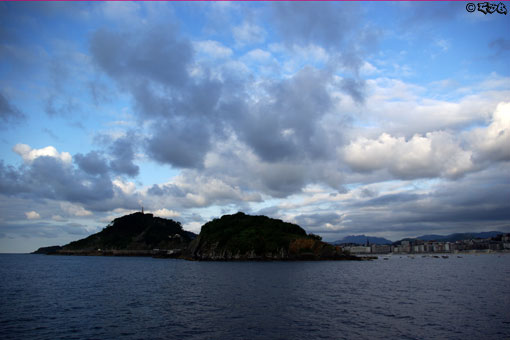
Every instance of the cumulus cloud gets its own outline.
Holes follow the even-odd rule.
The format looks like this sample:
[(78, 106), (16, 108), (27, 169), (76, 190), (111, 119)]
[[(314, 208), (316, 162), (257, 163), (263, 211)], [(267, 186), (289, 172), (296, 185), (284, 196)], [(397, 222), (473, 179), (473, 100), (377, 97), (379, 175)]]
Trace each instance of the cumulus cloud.
[[(171, 164), (178, 167), (200, 167), (206, 152), (211, 148), (211, 129), (220, 124), (221, 113), (217, 105), (224, 86), (210, 76), (193, 81), (188, 70), (192, 63), (193, 51), (191, 43), (187, 40), (179, 38), (175, 28), (173, 27), (160, 31), (149, 30), (135, 36), (128, 33), (101, 31), (95, 33), (91, 42), (91, 49), (95, 62), (118, 83), (120, 88), (129, 92), (134, 98), (137, 112), (146, 119), (153, 119), (152, 133), (145, 141), (145, 146), (149, 154), (157, 161)], [(114, 164), (112, 166), (132, 176), (139, 170), (128, 163)], [(129, 146), (128, 141), (117, 141), (117, 147)], [(118, 159), (124, 161), (129, 158)]]
[(91, 151), (85, 155), (79, 153), (74, 156), (74, 162), (78, 165), (80, 169), (89, 174), (93, 175), (97, 175), (106, 174), (108, 171), (108, 165), (106, 160), (99, 152), (95, 151)]
[(175, 27), (152, 27), (148, 30), (137, 33), (139, 34), (114, 32), (107, 30), (100, 30), (94, 33), (91, 40), (91, 50), (94, 60), (105, 72), (118, 81), (122, 87), (130, 88), (134, 91), (137, 87), (141, 90), (145, 89), (153, 83), (171, 87), (181, 86), (188, 81), (187, 66), (192, 56), (192, 47), (189, 42), (178, 38)]
[(312, 231), (315, 229), (319, 229), (326, 228), (334, 230), (342, 223), (344, 219), (343, 215), (333, 212), (324, 212), (326, 213), (301, 214), (293, 218), (297, 224), (307, 227), (308, 231)]
[(204, 54), (206, 57), (219, 58), (227, 58), (232, 55), (233, 51), (229, 48), (217, 41), (209, 40), (202, 41), (193, 42), (193, 46), (196, 52)]
[(49, 147), (42, 149), (32, 149), (29, 145), (19, 144), (14, 148), (24, 159), (26, 163), (20, 167), (6, 166), (0, 161), (0, 187), (3, 193), (9, 195), (51, 199), (85, 203), (112, 198), (113, 194), (112, 184), (108, 175), (92, 175), (74, 167), (71, 161), (71, 156), (66, 152), (59, 153), (55, 148)]
[[(182, 208), (205, 207), (215, 205), (235, 204), (242, 202), (260, 201), (261, 197), (259, 193), (253, 192), (248, 192), (237, 186), (221, 179), (210, 176), (202, 175), (195, 170), (187, 170), (178, 175), (169, 183), (152, 186), (147, 192), (157, 197), (158, 202), (163, 202), (169, 205)], [(156, 206), (156, 201), (150, 204)], [(155, 198), (148, 196), (149, 200)]]
[(50, 218), (55, 221), (60, 222), (66, 221), (66, 219), (60, 215), (54, 215)]
[(327, 144), (327, 137), (323, 132), (319, 123), (320, 119), (331, 110), (332, 98), (327, 89), (331, 79), (329, 74), (313, 68), (305, 68), (291, 78), (274, 84), (268, 84), (266, 89), (267, 99), (257, 102), (251, 109), (244, 121), (240, 121), (237, 130), (240, 138), (253, 148), (256, 154), (266, 161), (275, 161), (300, 158), (319, 158), (324, 155)]
[(136, 187), (135, 183), (131, 182), (126, 182), (121, 180), (121, 179), (118, 178), (114, 180), (111, 182), (125, 194), (129, 195), (134, 193), (136, 189)]
[(169, 119), (165, 122), (155, 127), (153, 136), (147, 139), (146, 143), (149, 155), (159, 162), (171, 164), (177, 167), (188, 168), (202, 167), (204, 157), (211, 147), (211, 132), (205, 122), (199, 119), (188, 118), (187, 120), (174, 119)]
[(486, 160), (499, 161), (510, 161), (510, 155), (506, 146), (510, 141), (510, 104), (500, 102), (493, 114), (490, 124), (486, 127), (474, 129), (463, 134), (456, 134), (451, 131), (440, 130), (422, 134), (415, 134), (410, 138), (392, 136), (387, 133), (383, 133), (376, 139), (361, 137), (353, 141), (343, 149), (342, 153), (346, 162), (353, 170), (361, 172), (369, 172), (384, 169), (388, 171), (397, 178), (406, 179), (428, 177), (441, 177), (454, 178), (487, 166), (489, 163), (482, 164)]
[(445, 132), (431, 132), (423, 136), (415, 135), (407, 141), (404, 137), (395, 137), (385, 133), (375, 140), (361, 138), (349, 144), (345, 149), (345, 159), (348, 165), (356, 171), (372, 171), (382, 169), (386, 169), (396, 177), (404, 179), (427, 177), (454, 177), (462, 175), (473, 168), (470, 151), (463, 150), (453, 136)]
[(243, 59), (254, 62), (264, 63), (272, 60), (272, 56), (270, 52), (260, 49), (255, 49), (246, 53), (243, 57)]
[(69, 164), (71, 163), (72, 159), (71, 155), (67, 152), (63, 152), (59, 153), (54, 146), (49, 146), (39, 149), (32, 149), (29, 145), (23, 144), (17, 144), (13, 147), (13, 151), (20, 155), (26, 163), (32, 163), (36, 159), (40, 157), (50, 157), (59, 160), (64, 163)]
[(235, 40), (238, 45), (242, 46), (250, 44), (258, 44), (264, 42), (267, 33), (263, 28), (255, 24), (244, 21), (241, 25), (233, 27), (233, 35)]
[(510, 161), (510, 102), (499, 103), (492, 117), (490, 125), (486, 128), (478, 128), (473, 131), (470, 136), (471, 142), (474, 144), (477, 151), (477, 157), (481, 160)]
[(124, 174), (132, 177), (138, 175), (139, 171), (139, 167), (135, 165), (133, 161), (135, 156), (135, 148), (133, 144), (134, 140), (136, 140), (132, 133), (125, 136), (117, 139), (111, 144), (110, 149), (110, 154), (112, 158), (109, 163), (109, 165), (112, 171), (117, 174)]
[[(358, 77), (344, 78), (340, 81), (335, 81), (331, 68), (306, 67), (281, 80), (263, 80), (254, 84), (230, 69), (231, 61), (220, 66), (202, 64), (195, 57), (193, 50), (220, 52), (226, 56), (229, 52), (216, 42), (210, 40), (197, 42), (193, 44), (179, 35), (173, 26), (163, 36), (147, 28), (134, 38), (130, 32), (96, 31), (91, 41), (91, 50), (95, 63), (118, 83), (119, 87), (132, 95), (138, 115), (151, 130), (140, 143), (151, 159), (180, 168), (201, 169), (208, 154), (213, 151), (217, 144), (233, 135), (248, 146), (265, 162), (279, 162), (329, 158), (334, 152), (333, 144), (343, 143), (342, 126), (335, 131), (322, 123), (322, 118), (334, 113), (339, 118), (345, 113), (331, 111), (338, 97), (334, 97), (335, 91), (346, 93), (358, 102), (364, 102), (366, 86), (364, 81)], [(248, 52), (242, 59), (252, 62), (273, 64), (277, 62), (267, 50), (255, 49)], [(122, 164), (111, 162), (109, 166), (133, 177), (138, 170), (127, 157), (121, 157)], [(302, 15), (308, 15), (305, 7), (295, 4), (290, 11), (298, 10)], [(329, 5), (321, 5), (319, 15), (326, 15), (329, 19)], [(317, 28), (318, 35), (327, 35), (325, 27), (321, 26)], [(155, 53), (150, 53), (161, 45), (166, 47)], [(247, 30), (246, 22), (242, 27)], [(339, 36), (344, 33), (336, 31)]]
[(81, 206), (67, 202), (63, 202), (59, 204), (62, 211), (63, 211), (70, 216), (79, 217), (89, 216), (93, 213), (85, 209)]
[(40, 214), (35, 211), (30, 211), (25, 213), (27, 219), (32, 220), (39, 219), (41, 218)]
[(155, 216), (158, 216), (164, 218), (175, 218), (180, 216), (181, 215), (179, 212), (172, 210), (170, 210), (166, 208), (161, 208), (163, 209), (159, 209), (152, 212)]

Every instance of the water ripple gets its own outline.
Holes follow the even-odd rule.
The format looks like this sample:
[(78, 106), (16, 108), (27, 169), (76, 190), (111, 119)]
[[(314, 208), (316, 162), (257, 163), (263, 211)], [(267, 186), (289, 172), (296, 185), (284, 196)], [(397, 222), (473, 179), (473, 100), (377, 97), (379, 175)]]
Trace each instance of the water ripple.
[(148, 339), (311, 339), (369, 339), (391, 337), (401, 339), (446, 338), (451, 339), (493, 339), (510, 338), (510, 279), (509, 275), (510, 256), (468, 256), (439, 261), (426, 258), (392, 258), (388, 261), (355, 262), (233, 263), (209, 263), (143, 258), (73, 257), (27, 255), (0, 255), (0, 338), (5, 339)]

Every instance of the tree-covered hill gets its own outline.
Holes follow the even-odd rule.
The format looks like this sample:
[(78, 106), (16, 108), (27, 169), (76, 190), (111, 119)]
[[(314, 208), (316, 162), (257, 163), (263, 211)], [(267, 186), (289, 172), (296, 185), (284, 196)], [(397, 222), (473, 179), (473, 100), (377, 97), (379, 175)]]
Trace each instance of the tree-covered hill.
[(312, 234), (307, 235), (306, 231), (298, 225), (263, 216), (251, 216), (240, 212), (232, 215), (226, 215), (207, 223), (203, 226), (199, 235), (195, 240), (191, 242), (188, 251), (190, 258), (201, 260), (312, 260), (335, 259), (358, 259), (345, 253), (339, 248), (321, 241), (320, 237)]
[(46, 253), (75, 254), (124, 254), (129, 255), (144, 254), (143, 251), (147, 252), (157, 249), (165, 250), (186, 249), (190, 241), (196, 237), (194, 233), (183, 230), (180, 223), (170, 219), (155, 217), (151, 214), (138, 213), (123, 216), (114, 220), (101, 231), (97, 233), (80, 240), (72, 242), (58, 249), (51, 249), (52, 251)]

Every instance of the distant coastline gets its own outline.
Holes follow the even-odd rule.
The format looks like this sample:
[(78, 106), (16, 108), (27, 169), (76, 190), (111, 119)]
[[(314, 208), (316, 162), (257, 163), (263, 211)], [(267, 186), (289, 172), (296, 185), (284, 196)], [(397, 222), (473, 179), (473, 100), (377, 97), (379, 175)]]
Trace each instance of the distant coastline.
[[(342, 243), (337, 243), (345, 249), (354, 254), (378, 254), (382, 255), (389, 254), (432, 254), (451, 253), (455, 254), (460, 253), (466, 254), (471, 253), (510, 252), (510, 233), (492, 232), (475, 234), (455, 234), (443, 236), (439, 235), (432, 235), (424, 236), (423, 238), (405, 239), (389, 244), (370, 244), (369, 237), (366, 237), (366, 244)], [(484, 238), (478, 236), (494, 235)]]

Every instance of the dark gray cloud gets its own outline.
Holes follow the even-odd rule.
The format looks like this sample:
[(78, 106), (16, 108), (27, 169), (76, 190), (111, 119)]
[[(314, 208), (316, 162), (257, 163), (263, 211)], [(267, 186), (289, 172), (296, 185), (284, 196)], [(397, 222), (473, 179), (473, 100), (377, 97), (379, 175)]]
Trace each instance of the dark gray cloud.
[(166, 163), (171, 164), (177, 167), (188, 168), (199, 168), (203, 166), (203, 160), (206, 153), (211, 147), (210, 140), (211, 137), (209, 129), (205, 122), (199, 119), (187, 118), (189, 119), (182, 119), (168, 120), (163, 124), (155, 128), (154, 135), (146, 141), (149, 154), (156, 160), (162, 163)]
[(339, 206), (338, 210), (346, 213), (348, 222), (342, 223), (341, 234), (365, 232), (395, 234), (400, 234), (410, 236), (438, 232), (445, 234), (459, 232), (491, 230), (497, 229), (510, 230), (510, 183), (508, 173), (508, 164), (501, 164), (492, 168), (468, 175), (455, 181), (448, 181), (439, 186), (434, 187), (428, 193), (404, 192), (393, 194), (384, 194), (375, 198), (360, 201), (356, 199), (349, 203)]
[[(281, 36), (283, 42), (291, 50), (297, 45), (305, 46), (318, 45), (329, 51), (332, 64), (351, 71), (355, 76), (357, 82), (363, 82), (359, 78), (359, 70), (363, 63), (365, 57), (376, 49), (382, 34), (380, 30), (370, 25), (360, 26), (361, 19), (366, 14), (358, 4), (353, 3), (319, 2), (315, 3), (307, 2), (276, 2), (272, 4), (276, 32)], [(350, 96), (354, 94), (353, 98), (359, 101), (360, 94), (349, 91)]]
[[(148, 29), (137, 34), (99, 30), (93, 36), (91, 42), (91, 52), (96, 65), (117, 82), (119, 87), (133, 96), (135, 111), (144, 122), (150, 121), (151, 131), (142, 143), (150, 157), (156, 161), (180, 168), (203, 168), (206, 154), (213, 149), (215, 143), (223, 140), (233, 133), (256, 153), (263, 161), (272, 162), (307, 159), (323, 159), (333, 156), (332, 145), (342, 142), (340, 130), (333, 135), (326, 133), (320, 124), (321, 118), (331, 111), (332, 99), (328, 87), (335, 86), (351, 95), (357, 101), (363, 101), (364, 82), (358, 78), (345, 80), (340, 84), (332, 84), (331, 69), (319, 70), (307, 67), (288, 79), (262, 84), (260, 89), (268, 97), (263, 100), (251, 101), (249, 92), (250, 78), (241, 79), (238, 75), (224, 68), (198, 64), (194, 59), (190, 42), (180, 37), (175, 26), (165, 29)], [(326, 27), (317, 27), (317, 35), (326, 34), (325, 41), (343, 32), (327, 33)], [(188, 73), (191, 66), (199, 70), (199, 75)], [(326, 13), (329, 7), (324, 9), (321, 3), (321, 13)]]
[[(274, 197), (283, 198), (295, 193), (299, 193), (301, 190), (310, 180), (307, 168), (299, 164), (285, 163), (279, 163), (275, 164), (272, 164), (263, 168), (258, 172), (252, 174), (259, 177), (261, 182), (260, 185), (260, 190), (269, 194)], [(250, 171), (245, 173), (250, 174)]]
[(365, 92), (365, 82), (363, 79), (345, 78), (341, 80), (341, 88), (353, 98), (356, 102), (360, 102), (360, 103), (364, 102), (366, 93)]
[(156, 184), (147, 190), (150, 195), (161, 196), (185, 197), (185, 192), (178, 186), (174, 184), (171, 184), (159, 185)]
[(6, 166), (0, 161), (0, 189), (3, 194), (24, 197), (30, 197), (36, 199), (47, 199), (64, 200), (72, 202), (85, 203), (104, 200), (112, 198), (114, 193), (111, 180), (107, 175), (93, 176), (75, 168), (69, 164), (65, 164), (56, 158), (43, 156), (37, 158), (29, 165), (24, 165), (17, 168), (10, 166)]
[(74, 156), (74, 160), (81, 170), (88, 174), (93, 175), (103, 175), (107, 173), (109, 169), (106, 159), (99, 152), (95, 151), (91, 151), (85, 155), (79, 153)]
[(217, 135), (220, 139), (224, 132), (224, 127), (229, 125), (235, 116), (237, 107), (234, 102), (237, 98), (226, 92), (233, 87), (228, 78), (222, 82), (210, 79), (208, 75), (205, 79), (200, 79), (178, 89), (172, 90), (174, 94), (179, 93), (175, 97), (157, 94), (146, 86), (136, 87), (132, 93), (136, 101), (138, 110), (147, 117), (154, 119), (152, 136), (146, 139), (146, 146), (149, 153), (159, 162), (171, 164), (177, 167), (189, 168), (202, 166), (205, 154), (212, 148), (212, 135)]
[[(207, 78), (203, 81), (192, 81), (188, 73), (188, 68), (192, 62), (192, 48), (190, 42), (178, 36), (176, 27), (170, 26), (151, 30), (137, 34), (121, 33), (102, 30), (95, 33), (91, 41), (91, 51), (96, 64), (118, 83), (120, 88), (132, 94), (137, 112), (145, 118), (156, 119), (151, 137), (146, 139), (145, 145), (149, 154), (157, 161), (180, 167), (201, 167), (205, 154), (210, 148), (211, 129), (219, 123), (215, 108), (221, 93), (221, 85)], [(119, 167), (131, 174), (135, 174), (134, 168)], [(114, 162), (111, 167), (118, 168)]]
[(110, 153), (112, 160), (108, 163), (112, 171), (117, 174), (123, 174), (134, 177), (138, 175), (139, 171), (139, 167), (133, 163), (135, 156), (135, 146), (132, 144), (136, 142), (136, 138), (133, 133), (130, 133), (125, 136), (117, 139), (111, 144), (110, 149)]
[(105, 212), (120, 208), (131, 210), (140, 208), (139, 201), (143, 198), (137, 193), (126, 193), (119, 187), (112, 182), (110, 175), (111, 170), (104, 172), (105, 163), (101, 155), (93, 153), (78, 156), (77, 167), (70, 163), (64, 163), (56, 158), (43, 156), (36, 158), (29, 164), (25, 164), (19, 167), (7, 166), (0, 160), (0, 193), (9, 197), (19, 198), (37, 201), (51, 200), (71, 202), (88, 210), (96, 212)]
[(28, 191), (22, 183), (21, 175), (16, 168), (11, 165), (5, 165), (3, 160), (0, 160), (0, 192), (4, 194), (13, 195), (22, 192), (19, 190), (23, 189), (23, 192)]
[(6, 96), (0, 92), (0, 121), (1, 123), (0, 128), (10, 123), (17, 123), (25, 119), (25, 116), (17, 107), (10, 103)]
[(331, 110), (332, 100), (326, 88), (331, 82), (330, 74), (311, 68), (305, 68), (289, 79), (280, 82), (269, 84), (265, 90), (269, 96), (265, 101), (254, 106), (244, 120), (238, 122), (239, 129), (238, 134), (263, 160), (271, 162), (291, 159), (316, 158), (322, 158), (330, 152), (327, 148), (327, 136), (319, 125), (320, 119)]
[(133, 83), (138, 86), (149, 86), (152, 82), (172, 88), (179, 87), (188, 81), (187, 67), (192, 59), (192, 48), (189, 42), (179, 38), (176, 33), (177, 29), (171, 25), (166, 27), (153, 27), (147, 31), (135, 34), (114, 32), (107, 30), (100, 30), (94, 33), (91, 40), (91, 52), (96, 63), (108, 74), (127, 88), (131, 87)]

